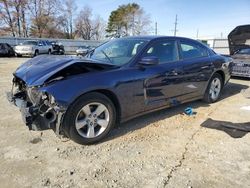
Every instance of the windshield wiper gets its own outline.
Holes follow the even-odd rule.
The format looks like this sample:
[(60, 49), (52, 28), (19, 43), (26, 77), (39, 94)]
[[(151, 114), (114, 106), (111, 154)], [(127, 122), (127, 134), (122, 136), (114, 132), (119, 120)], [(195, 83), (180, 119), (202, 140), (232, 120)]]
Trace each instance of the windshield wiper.
[(95, 50), (96, 49), (91, 49), (93, 50), (88, 51), (86, 55), (84, 56), (87, 57), (91, 58), (91, 57), (93, 54)]
[(113, 63), (109, 56), (102, 50), (100, 50), (110, 62), (112, 65)]

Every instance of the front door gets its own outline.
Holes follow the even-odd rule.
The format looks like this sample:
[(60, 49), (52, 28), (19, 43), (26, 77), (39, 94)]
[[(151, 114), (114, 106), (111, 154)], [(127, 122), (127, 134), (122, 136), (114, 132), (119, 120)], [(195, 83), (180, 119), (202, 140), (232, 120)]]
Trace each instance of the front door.
[(163, 106), (168, 105), (176, 105), (180, 103), (179, 100), (182, 94), (182, 89), (183, 85), (182, 80), (182, 63), (179, 59), (178, 48), (177, 42), (175, 40), (167, 39), (155, 41), (149, 46), (143, 54), (142, 57), (149, 57), (151, 56), (159, 58), (159, 65), (145, 66), (145, 71), (143, 72), (147, 75), (147, 79), (144, 80), (144, 90), (145, 106), (145, 110), (149, 110)]

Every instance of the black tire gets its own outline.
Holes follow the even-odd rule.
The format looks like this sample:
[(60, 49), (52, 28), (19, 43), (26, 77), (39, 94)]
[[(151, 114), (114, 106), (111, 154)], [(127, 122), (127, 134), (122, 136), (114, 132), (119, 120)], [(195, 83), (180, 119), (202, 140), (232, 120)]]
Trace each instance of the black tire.
[[(217, 73), (215, 73), (211, 78), (208, 85), (204, 95), (203, 100), (208, 103), (213, 103), (217, 101), (218, 101), (218, 100), (220, 97), (223, 86), (223, 82), (222, 80), (223, 80), (221, 75)], [(221, 85), (219, 92), (218, 91), (218, 96), (215, 98), (212, 97), (210, 93), (210, 90), (212, 83), (215, 79), (218, 79), (220, 82), (220, 87)]]
[[(96, 92), (92, 92), (81, 96), (70, 106), (65, 114), (62, 125), (63, 127), (63, 131), (67, 137), (68, 136), (71, 139), (77, 143), (85, 145), (93, 144), (98, 142), (104, 138), (112, 129), (115, 125), (116, 121), (116, 110), (114, 105), (110, 99), (104, 95), (100, 93)], [(76, 119), (80, 110), (86, 105), (90, 103), (95, 103), (95, 102), (103, 104), (108, 109), (109, 115), (109, 122), (106, 128), (100, 135), (93, 138), (87, 138), (80, 135), (77, 130), (75, 124)]]
[(15, 54), (17, 58), (18, 57), (22, 57), (23, 56), (19, 54)]
[(33, 56), (34, 57), (39, 55), (39, 51), (37, 50), (35, 50), (35, 52)]
[(51, 55), (51, 49), (48, 50), (48, 55)]

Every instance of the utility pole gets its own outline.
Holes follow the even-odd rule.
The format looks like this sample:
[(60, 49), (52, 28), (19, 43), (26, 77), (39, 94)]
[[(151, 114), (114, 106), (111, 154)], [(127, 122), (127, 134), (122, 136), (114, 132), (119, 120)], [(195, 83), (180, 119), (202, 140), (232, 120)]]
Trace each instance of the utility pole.
[(157, 35), (157, 28), (158, 30), (157, 26), (157, 22), (155, 22), (155, 35)]
[(196, 38), (197, 40), (199, 36), (199, 29), (197, 29)]
[(178, 25), (177, 20), (177, 15), (176, 13), (175, 21), (174, 26), (175, 24), (174, 32), (174, 36), (176, 36), (177, 30), (177, 23)]

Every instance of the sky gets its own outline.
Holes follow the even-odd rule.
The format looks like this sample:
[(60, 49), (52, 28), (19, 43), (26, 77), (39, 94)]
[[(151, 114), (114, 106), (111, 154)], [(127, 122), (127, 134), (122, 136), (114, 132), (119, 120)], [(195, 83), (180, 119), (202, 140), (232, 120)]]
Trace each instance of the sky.
[[(176, 14), (178, 18), (177, 25), (177, 35), (192, 38), (196, 38), (198, 30), (198, 38), (226, 38), (230, 31), (239, 25), (250, 24), (250, 0), (136, 0), (132, 1), (128, 0), (76, 0), (78, 11), (86, 5), (92, 8), (93, 15), (100, 15), (107, 22), (111, 12), (119, 7), (119, 5), (135, 2), (141, 6), (147, 14), (149, 14), (152, 21), (152, 28), (156, 27), (154, 26), (157, 21), (158, 35), (173, 35), (174, 24)], [(150, 33), (154, 34), (154, 28)]]

